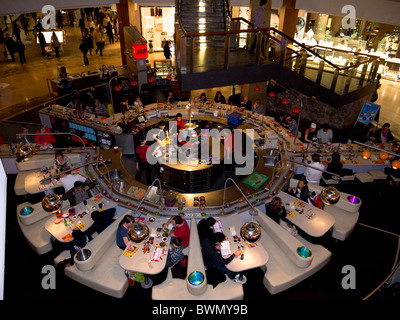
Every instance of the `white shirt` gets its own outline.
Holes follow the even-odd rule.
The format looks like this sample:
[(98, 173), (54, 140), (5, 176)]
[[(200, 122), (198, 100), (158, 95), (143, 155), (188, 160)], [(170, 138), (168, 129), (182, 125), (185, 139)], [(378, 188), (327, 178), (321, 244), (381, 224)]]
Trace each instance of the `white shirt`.
[(64, 188), (65, 192), (67, 192), (74, 187), (74, 183), (77, 181), (85, 182), (86, 180), (86, 178), (79, 174), (68, 174), (68, 175), (60, 177), (60, 183)]
[(322, 140), (320, 142), (324, 144), (330, 142), (330, 138), (331, 140), (333, 137), (333, 133), (331, 129), (327, 129), (329, 130), (325, 132), (323, 129), (320, 129), (317, 133), (317, 138)]
[[(319, 184), (322, 176), (323, 172), (318, 170), (312, 169), (314, 168), (307, 167), (305, 170), (304, 174), (306, 178), (306, 180), (310, 183), (314, 183)], [(323, 170), (324, 170), (325, 166), (322, 163), (318, 162), (314, 162), (316, 163), (311, 163), (310, 166)]]

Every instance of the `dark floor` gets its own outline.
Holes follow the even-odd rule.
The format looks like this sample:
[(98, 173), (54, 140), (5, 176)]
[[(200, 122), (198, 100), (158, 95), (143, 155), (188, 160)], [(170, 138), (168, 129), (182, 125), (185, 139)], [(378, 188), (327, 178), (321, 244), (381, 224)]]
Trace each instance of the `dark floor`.
[[(374, 184), (349, 184), (338, 187), (342, 191), (359, 196), (364, 201), (361, 207), (359, 223), (350, 237), (344, 242), (336, 242), (331, 238), (325, 239), (323, 245), (332, 252), (332, 258), (328, 265), (314, 275), (297, 285), (279, 294), (272, 295), (267, 291), (262, 282), (263, 273), (260, 268), (244, 272), (248, 279), (244, 287), (244, 302), (259, 300), (281, 301), (290, 300), (362, 300), (384, 281), (394, 265), (397, 251), (400, 231), (400, 215), (395, 201), (400, 195), (400, 189), (388, 188), (384, 182)], [(56, 289), (42, 289), (42, 280), (45, 276), (41, 269), (47, 265), (53, 265), (53, 259), (58, 252), (52, 252), (39, 256), (27, 244), (21, 232), (16, 219), (16, 205), (25, 199), (16, 197), (13, 190), (15, 175), (9, 175), (7, 212), (5, 278), (5, 301), (21, 301), (25, 299), (44, 300), (92, 299), (105, 301), (146, 300), (151, 300), (151, 290), (146, 290), (137, 285), (128, 289), (123, 299), (115, 299), (92, 290), (66, 277), (57, 277)], [(344, 266), (354, 266), (356, 273), (356, 289), (342, 289), (342, 280), (346, 274), (342, 271)], [(152, 278), (155, 284), (162, 282), (165, 278), (166, 271)], [(375, 294), (372, 299), (380, 299)]]

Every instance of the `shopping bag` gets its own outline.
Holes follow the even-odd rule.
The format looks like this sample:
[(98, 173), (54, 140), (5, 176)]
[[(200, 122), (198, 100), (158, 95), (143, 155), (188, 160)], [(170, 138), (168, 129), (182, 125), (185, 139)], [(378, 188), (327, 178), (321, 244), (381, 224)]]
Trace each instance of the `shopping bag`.
[(48, 46), (47, 46), (44, 48), (46, 54), (47, 53), (51, 53), (52, 51), (52, 47)]

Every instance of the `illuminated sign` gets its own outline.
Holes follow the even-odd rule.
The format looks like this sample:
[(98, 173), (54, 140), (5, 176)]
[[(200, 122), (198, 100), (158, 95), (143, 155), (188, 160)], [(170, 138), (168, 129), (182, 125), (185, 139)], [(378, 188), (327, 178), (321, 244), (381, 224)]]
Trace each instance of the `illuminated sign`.
[(133, 57), (136, 59), (146, 59), (148, 56), (148, 52), (147, 45), (145, 44), (137, 44), (133, 43), (132, 45), (132, 49)]

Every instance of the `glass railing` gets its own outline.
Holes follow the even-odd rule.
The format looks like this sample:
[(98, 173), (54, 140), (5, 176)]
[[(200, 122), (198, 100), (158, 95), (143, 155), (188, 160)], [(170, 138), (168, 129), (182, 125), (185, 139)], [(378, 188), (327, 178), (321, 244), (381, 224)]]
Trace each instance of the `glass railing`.
[[(224, 31), (201, 33), (187, 33), (179, 20), (175, 23), (176, 49), (176, 61), (177, 71), (183, 74), (246, 66), (257, 64), (262, 65), (278, 63), (328, 89), (339, 94), (345, 94), (363, 87), (374, 81), (381, 61), (379, 57), (357, 52), (316, 46), (310, 47), (302, 44), (274, 28), (264, 28), (254, 29), (250, 23), (242, 18), (231, 19), (231, 25), (230, 30)], [(201, 47), (197, 45), (199, 37), (205, 37), (209, 40)], [(241, 29), (244, 23), (248, 25), (248, 29)]]

